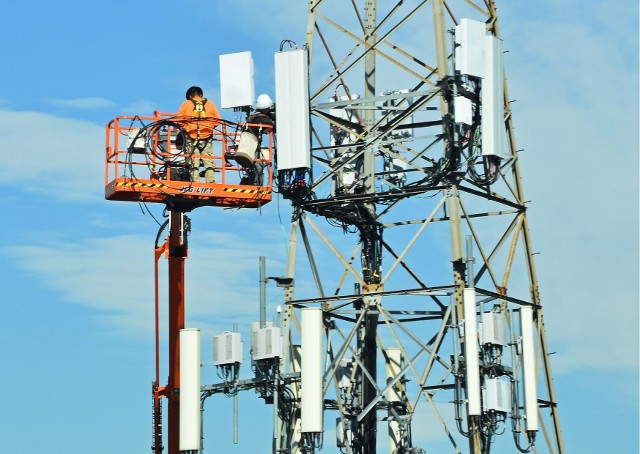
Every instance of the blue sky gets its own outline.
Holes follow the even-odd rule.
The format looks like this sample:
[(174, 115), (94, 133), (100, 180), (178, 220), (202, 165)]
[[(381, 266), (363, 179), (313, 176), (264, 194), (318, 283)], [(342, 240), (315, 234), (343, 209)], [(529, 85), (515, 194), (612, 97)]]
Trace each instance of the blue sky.
[[(153, 245), (158, 225), (136, 204), (104, 201), (104, 125), (117, 115), (176, 111), (189, 85), (201, 85), (210, 99), (218, 100), (218, 54), (251, 50), (255, 59), (256, 92), (274, 95), (272, 57), (283, 39), (304, 42), (307, 1), (250, 2), (154, 1), (97, 3), (84, 1), (40, 2), (26, 0), (4, 4), (0, 31), (3, 60), (0, 79), (0, 203), (4, 212), (1, 226), (0, 261), (3, 315), (0, 320), (3, 401), (0, 410), (0, 451), (5, 452), (80, 452), (90, 449), (94, 454), (148, 452), (151, 441), (151, 383), (154, 374), (153, 315)], [(498, 2), (501, 32), (507, 49), (506, 70), (513, 107), (525, 191), (530, 202), (529, 216), (549, 340), (566, 449), (571, 453), (638, 452), (638, 4), (630, 0), (610, 1), (549, 0), (540, 2)], [(258, 255), (266, 256), (269, 275), (283, 274), (289, 205), (276, 200), (259, 211), (237, 211), (203, 208), (191, 213), (193, 227), (187, 271), (188, 325), (201, 327), (205, 340), (238, 322), (254, 321), (258, 315)], [(220, 397), (208, 402), (204, 420), (211, 434), (205, 441), (207, 452), (269, 452), (271, 410), (248, 392), (240, 400), (240, 445), (233, 447), (230, 431), (231, 402)], [(204, 383), (218, 382), (212, 366), (210, 341), (203, 341)], [(269, 315), (273, 315), (280, 294), (269, 288)], [(160, 206), (149, 209), (160, 220)]]

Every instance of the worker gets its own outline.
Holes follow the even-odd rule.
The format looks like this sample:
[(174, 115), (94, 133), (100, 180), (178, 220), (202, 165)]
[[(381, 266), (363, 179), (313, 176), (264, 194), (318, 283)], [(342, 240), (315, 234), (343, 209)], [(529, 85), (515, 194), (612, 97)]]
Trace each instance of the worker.
[(210, 183), (215, 183), (215, 176), (212, 141), (215, 124), (214, 120), (222, 118), (215, 104), (211, 101), (204, 97), (203, 90), (197, 86), (191, 86), (186, 93), (186, 99), (179, 108), (178, 113), (178, 117), (189, 117), (184, 123), (184, 128), (188, 135), (188, 142), (186, 148), (191, 155), (191, 181), (198, 182), (200, 177), (200, 166), (201, 162), (205, 169), (205, 182)]
[[(256, 108), (247, 118), (247, 131), (255, 136), (257, 140), (257, 145), (254, 150), (254, 154), (258, 158), (264, 159), (266, 157), (261, 156), (263, 135), (271, 132), (275, 132), (275, 110), (271, 98), (266, 94), (260, 94), (256, 101)], [(262, 185), (262, 176), (265, 165), (262, 162), (254, 162), (245, 169), (245, 174), (240, 183), (241, 184), (258, 185)]]
[(249, 127), (249, 130), (260, 139), (262, 134), (268, 132), (268, 131), (259, 126), (254, 125), (265, 125), (271, 126), (271, 128), (275, 133), (275, 112), (271, 98), (266, 94), (260, 94), (256, 101), (256, 108), (247, 118), (247, 123), (253, 125)]

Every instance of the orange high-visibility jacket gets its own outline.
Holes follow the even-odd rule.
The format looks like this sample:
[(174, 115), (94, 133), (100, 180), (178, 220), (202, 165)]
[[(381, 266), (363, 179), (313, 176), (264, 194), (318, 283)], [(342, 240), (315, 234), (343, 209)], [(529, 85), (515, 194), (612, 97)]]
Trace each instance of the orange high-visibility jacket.
[[(204, 112), (195, 112), (195, 105), (193, 100), (188, 99), (183, 102), (178, 111), (178, 117), (190, 117), (194, 119), (185, 124), (184, 128), (193, 139), (205, 139), (210, 137), (213, 133), (213, 128), (217, 123), (210, 120), (220, 119), (221, 117), (216, 105), (211, 101), (207, 99), (204, 105)], [(202, 97), (194, 97), (194, 101), (202, 101)], [(196, 117), (200, 120), (195, 120)]]

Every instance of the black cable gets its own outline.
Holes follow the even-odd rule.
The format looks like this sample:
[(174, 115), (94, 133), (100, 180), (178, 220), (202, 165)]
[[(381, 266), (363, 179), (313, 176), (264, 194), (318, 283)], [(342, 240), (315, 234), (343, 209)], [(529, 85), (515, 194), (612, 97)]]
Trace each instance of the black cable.
[(292, 47), (290, 48), (295, 48), (297, 47), (296, 43), (293, 40), (287, 39), (283, 40), (282, 40), (280, 44), (280, 51), (284, 51), (283, 50), (285, 44), (288, 44)]

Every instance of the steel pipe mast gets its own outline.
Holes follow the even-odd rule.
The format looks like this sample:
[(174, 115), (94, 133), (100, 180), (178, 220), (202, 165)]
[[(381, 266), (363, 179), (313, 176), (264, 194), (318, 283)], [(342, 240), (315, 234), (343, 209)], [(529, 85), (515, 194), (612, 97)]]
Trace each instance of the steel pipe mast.
[[(292, 203), (287, 275), (295, 284), (286, 289), (283, 317), (284, 352), (279, 369), (283, 377), (305, 369), (305, 357), (300, 357), (303, 309), (322, 309), (323, 329), (322, 399), (324, 407), (323, 432), (312, 431), (299, 401), (305, 393), (305, 380), (289, 383), (287, 395), (293, 410), (277, 423), (273, 452), (310, 453), (336, 446), (347, 454), (446, 452), (520, 452), (564, 453), (563, 445), (518, 158), (502, 54), (496, 6), (493, 0), (418, 0), (397, 2), (310, 0), (305, 47), (308, 54), (312, 165), (305, 180), (298, 178), (296, 190), (284, 194)], [(336, 441), (327, 438), (335, 429)]]

